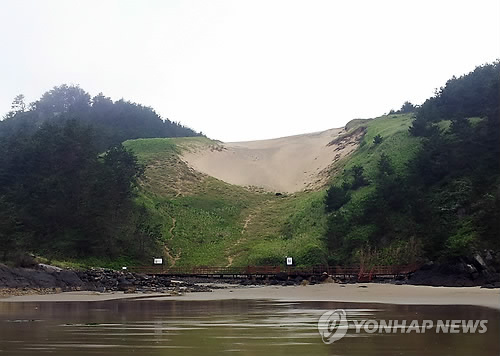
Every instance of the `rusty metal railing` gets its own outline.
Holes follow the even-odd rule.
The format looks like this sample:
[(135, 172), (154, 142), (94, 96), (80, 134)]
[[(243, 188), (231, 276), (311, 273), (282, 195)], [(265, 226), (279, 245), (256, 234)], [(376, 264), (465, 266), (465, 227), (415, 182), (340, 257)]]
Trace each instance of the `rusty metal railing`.
[(377, 277), (406, 275), (415, 271), (421, 266), (417, 264), (411, 264), (409, 265), (387, 266), (376, 266), (369, 268), (365, 268), (362, 266), (328, 266), (324, 265), (320, 266), (305, 267), (261, 266), (243, 266), (239, 267), (233, 266), (212, 266), (180, 267), (169, 267), (161, 265), (157, 266), (138, 266), (128, 267), (131, 272), (154, 275), (183, 276), (263, 276), (277, 275), (279, 273), (285, 273), (290, 276), (305, 276), (326, 274), (338, 277), (356, 277), (360, 280), (370, 280), (374, 277)]

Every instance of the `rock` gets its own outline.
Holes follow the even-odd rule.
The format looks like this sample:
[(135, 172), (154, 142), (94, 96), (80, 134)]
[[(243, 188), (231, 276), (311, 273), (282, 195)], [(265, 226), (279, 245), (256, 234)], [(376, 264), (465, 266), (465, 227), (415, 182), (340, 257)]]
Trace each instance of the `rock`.
[(328, 277), (321, 282), (324, 283), (334, 283), (334, 281), (332, 277), (330, 276), (326, 276)]
[(483, 259), (479, 253), (476, 253), (473, 258), (475, 264), (477, 268), (482, 269), (487, 269), (487, 266)]
[(468, 274), (472, 274), (478, 271), (477, 270), (472, 264), (471, 264), (465, 264), (465, 272), (470, 273)]
[(467, 268), (467, 264), (461, 261), (454, 265), (450, 268), (454, 273), (462, 274), (466, 272)]
[(320, 282), (324, 282), (327, 278), (328, 279), (329, 276), (327, 272), (323, 272), (319, 278)]
[(484, 258), (487, 263), (491, 263), (494, 259), (492, 251), (488, 250), (486, 250), (484, 256), (486, 258)]
[(434, 266), (434, 262), (432, 261), (428, 261), (430, 262), (426, 262), (421, 268), (421, 270), (429, 270), (433, 268)]
[(51, 274), (44, 273), (42, 272), (36, 271), (30, 272), (26, 271), (23, 274), (28, 281), (29, 279), (30, 285), (31, 287), (50, 288), (57, 286), (57, 279)]
[(135, 286), (131, 285), (130, 286), (124, 289), (123, 290), (125, 294), (131, 293), (135, 293), (136, 291), (136, 290)]
[(58, 267), (45, 264), (41, 263), (37, 265), (38, 269), (45, 271), (49, 273), (61, 272), (63, 269)]
[(54, 275), (56, 279), (58, 284), (62, 287), (72, 287), (70, 288), (80, 287), (84, 285), (84, 283), (78, 276), (74, 271), (66, 270), (62, 270), (62, 268), (59, 272), (52, 274)]
[(319, 283), (320, 282), (320, 278), (319, 278), (316, 276), (313, 275), (309, 277), (309, 281), (311, 285), (312, 284)]
[(493, 289), (494, 288), (500, 288), (500, 282), (496, 282), (492, 283), (487, 283), (482, 285), (481, 288)]
[(275, 275), (276, 280), (281, 281), (287, 281), (288, 279), (288, 274), (284, 272), (280, 272)]
[(22, 254), (15, 257), (15, 264), (17, 267), (28, 268), (35, 268), (38, 263), (35, 256), (31, 254)]

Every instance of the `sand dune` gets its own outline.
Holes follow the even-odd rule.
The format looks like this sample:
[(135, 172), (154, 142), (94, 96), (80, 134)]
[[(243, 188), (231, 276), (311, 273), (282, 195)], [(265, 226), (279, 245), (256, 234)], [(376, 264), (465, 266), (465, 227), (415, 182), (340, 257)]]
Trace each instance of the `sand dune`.
[[(313, 189), (324, 184), (328, 178), (328, 166), (353, 152), (358, 145), (360, 134), (345, 135), (346, 131), (342, 128), (313, 133), (266, 140), (223, 143), (217, 147), (212, 146), (183, 153), (183, 158), (192, 168), (232, 184), (259, 187), (269, 191), (284, 192), (295, 192), (307, 189)], [(339, 142), (330, 144), (334, 140)]]

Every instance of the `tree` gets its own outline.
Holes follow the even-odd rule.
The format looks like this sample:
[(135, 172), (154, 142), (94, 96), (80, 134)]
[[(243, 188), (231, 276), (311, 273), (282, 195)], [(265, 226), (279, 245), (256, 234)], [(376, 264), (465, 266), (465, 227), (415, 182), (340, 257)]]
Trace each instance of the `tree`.
[(416, 108), (411, 102), (407, 101), (406, 100), (398, 112), (399, 113), (403, 114), (408, 113), (414, 112), (416, 109)]
[(103, 160), (104, 166), (107, 171), (108, 181), (106, 182), (110, 185), (105, 188), (117, 194), (113, 201), (123, 201), (133, 196), (133, 190), (136, 186), (139, 178), (144, 174), (144, 166), (138, 163), (137, 158), (131, 151), (126, 149), (123, 145), (119, 144), (119, 145), (114, 146), (104, 155)]
[(13, 117), (18, 114), (23, 113), (26, 111), (26, 106), (25, 101), (24, 103), (25, 98), (23, 94), (19, 94), (14, 98), (12, 103), (11, 106), (11, 111), (8, 112), (5, 116), (6, 120)]
[(64, 255), (70, 257), (95, 255), (111, 257), (134, 250), (134, 244), (139, 243), (132, 234), (137, 230), (133, 199), (137, 182), (143, 171), (135, 156), (120, 145), (112, 148), (102, 156), (94, 143), (94, 130), (87, 125), (81, 125), (77, 120), (65, 120), (63, 125), (47, 123), (33, 134), (23, 134), (0, 141), (1, 148), (4, 153), (0, 158), (0, 242), (8, 251), (17, 247), (51, 256)]
[(23, 94), (18, 94), (14, 99), (12, 103), (11, 108), (14, 113), (23, 112), (26, 110), (25, 98)]
[(329, 213), (337, 210), (340, 208), (350, 200), (350, 196), (349, 192), (345, 189), (333, 185), (328, 188), (325, 198), (325, 209), (327, 213)]
[(90, 108), (90, 95), (78, 86), (76, 85), (68, 85), (64, 84), (55, 87), (51, 90), (43, 94), (41, 98), (34, 103), (35, 110), (50, 118), (51, 117), (59, 116), (65, 113), (77, 113), (81, 119), (83, 114), (87, 115)]
[(354, 191), (355, 190), (361, 187), (369, 184), (368, 180), (364, 177), (364, 168), (359, 165), (355, 165), (351, 168), (350, 172), (352, 176), (353, 180), (351, 187)]
[(52, 89), (44, 94), (26, 110), (22, 96), (17, 96), (13, 104), (13, 109), (6, 116), (9, 120), (0, 121), (0, 137), (12, 136), (21, 131), (31, 133), (35, 132), (46, 122), (62, 125), (64, 120), (75, 119), (84, 125), (91, 124), (95, 129), (96, 138), (95, 143), (98, 149), (104, 151), (128, 139), (162, 137), (177, 137), (198, 136), (202, 134), (178, 123), (167, 119), (163, 120), (154, 109), (135, 103), (123, 100), (114, 101), (100, 93), (91, 99), (89, 94), (78, 86), (63, 84)]
[(378, 167), (378, 177), (384, 178), (385, 177), (392, 176), (395, 172), (393, 166), (392, 168), (392, 163), (389, 157), (384, 153), (382, 153), (377, 165)]
[(439, 130), (432, 122), (428, 122), (425, 118), (417, 117), (414, 121), (413, 119), (412, 125), (409, 129), (409, 133), (413, 136), (418, 137), (431, 137), (431, 136), (439, 134)]
[(383, 139), (381, 135), (379, 134), (378, 133), (375, 137), (374, 135), (373, 142), (376, 146), (377, 145), (381, 143), (382, 143)]
[(417, 112), (416, 119), (428, 122), (434, 122), (446, 119), (456, 119), (472, 117), (486, 117), (491, 115), (497, 110), (499, 101), (498, 94), (500, 78), (500, 62), (498, 59), (496, 62), (478, 67), (473, 71), (458, 78), (454, 77), (446, 82), (445, 86), (440, 88), (433, 97), (427, 99)]
[[(395, 166), (388, 155), (383, 152), (377, 161), (371, 189), (355, 196), (352, 203), (328, 214), (326, 238), (330, 249), (330, 260), (336, 263), (346, 263), (356, 259), (356, 252), (368, 246), (377, 250), (376, 255), (391, 263), (404, 263), (417, 257), (456, 261), (457, 257), (466, 258), (472, 255), (475, 250), (488, 248), (498, 250), (500, 243), (498, 237), (500, 217), (500, 102), (498, 98), (500, 83), (500, 62), (495, 63), (478, 67), (472, 72), (459, 78), (452, 78), (419, 108), (410, 130), (411, 135), (418, 136), (418, 148), (407, 163)], [(357, 166), (346, 172), (353, 179), (352, 189), (362, 184), (362, 167)], [(413, 247), (410, 260), (406, 252)], [(451, 125), (447, 125), (443, 120), (451, 121)]]

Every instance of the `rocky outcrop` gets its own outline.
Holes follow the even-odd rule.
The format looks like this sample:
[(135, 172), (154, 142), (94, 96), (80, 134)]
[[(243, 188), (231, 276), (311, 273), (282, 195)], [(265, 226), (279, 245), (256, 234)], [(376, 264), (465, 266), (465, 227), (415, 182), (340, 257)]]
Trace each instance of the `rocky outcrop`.
[(69, 270), (65, 270), (50, 266), (50, 269), (46, 265), (38, 266), (34, 268), (12, 268), (0, 264), (0, 287), (7, 288), (59, 288), (66, 290), (84, 286), (83, 282), (79, 277), (76, 272)]
[(489, 250), (485, 250), (473, 254), (467, 257), (463, 257), (449, 262), (429, 262), (423, 265), (421, 269), (412, 274), (408, 280), (408, 284), (420, 285), (441, 286), (457, 287), (468, 286), (481, 286), (485, 288), (500, 288), (500, 252), (496, 252)]
[(35, 289), (56, 289), (60, 291), (86, 290), (104, 292), (116, 291), (133, 292), (165, 292), (174, 291), (179, 292), (202, 291), (211, 291), (208, 287), (184, 281), (174, 281), (169, 278), (162, 276), (151, 276), (127, 272), (128, 271), (117, 271), (99, 268), (79, 271), (69, 270), (47, 265), (40, 264), (32, 268), (13, 268), (0, 264), (0, 288)]

